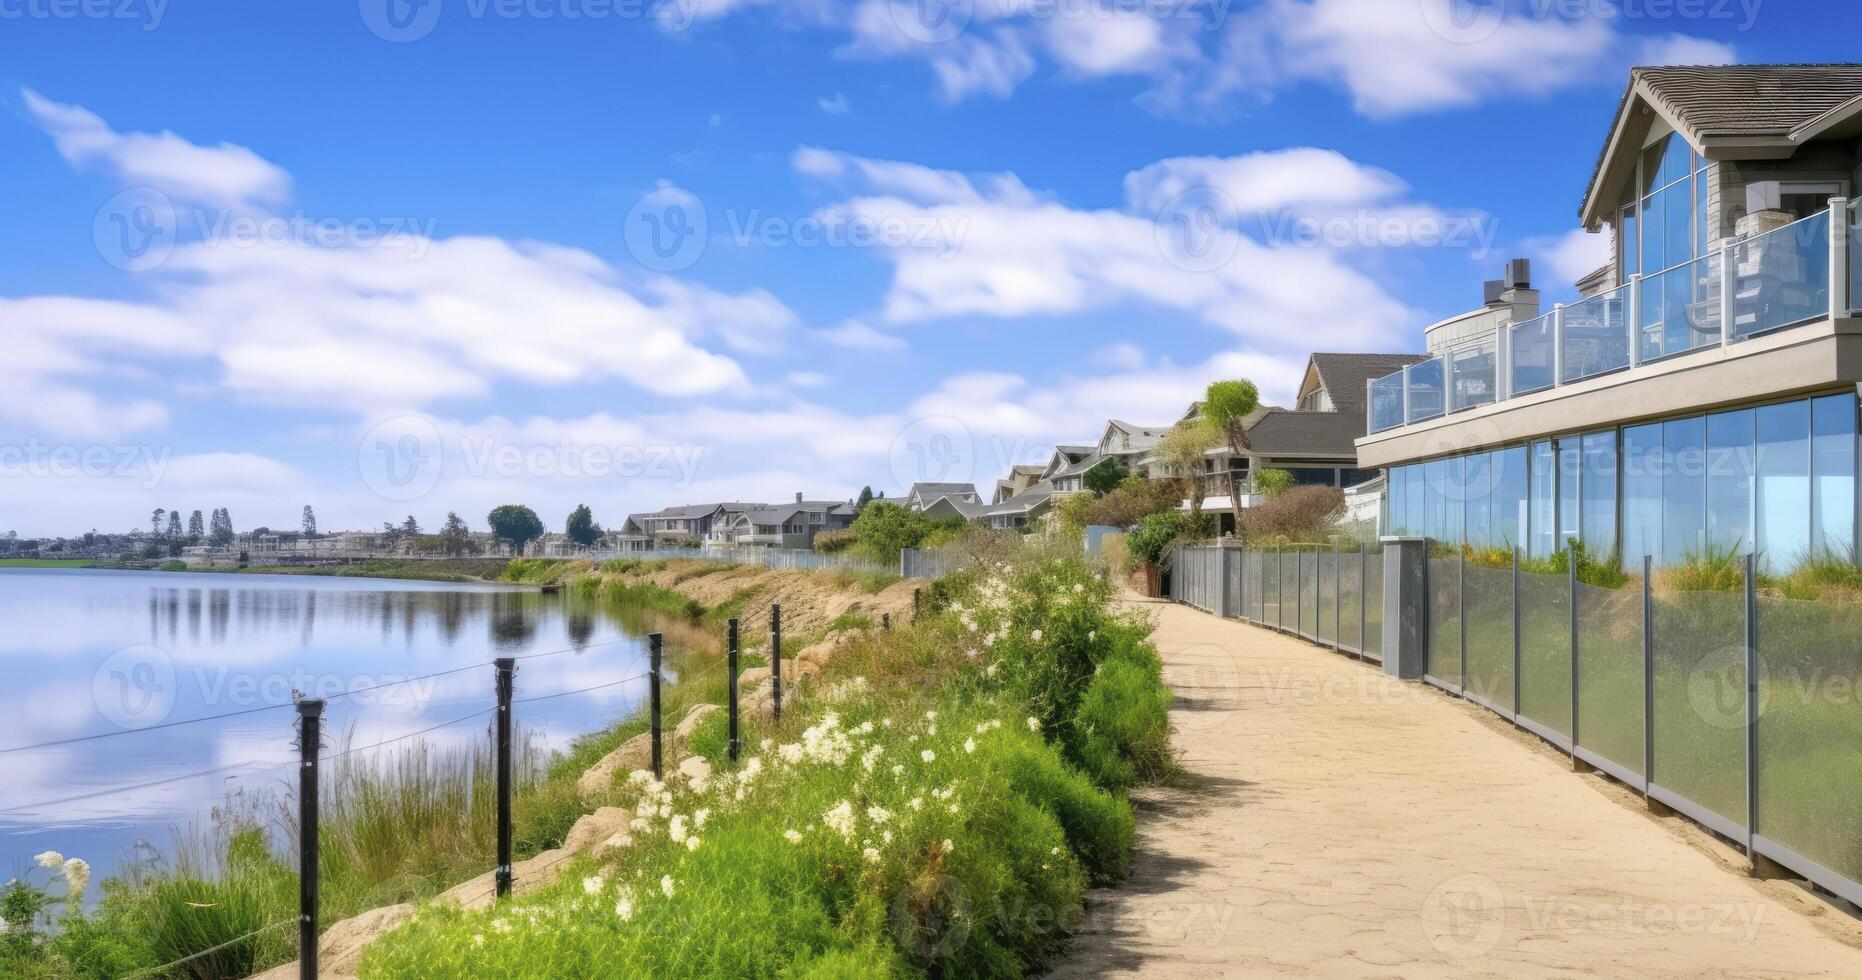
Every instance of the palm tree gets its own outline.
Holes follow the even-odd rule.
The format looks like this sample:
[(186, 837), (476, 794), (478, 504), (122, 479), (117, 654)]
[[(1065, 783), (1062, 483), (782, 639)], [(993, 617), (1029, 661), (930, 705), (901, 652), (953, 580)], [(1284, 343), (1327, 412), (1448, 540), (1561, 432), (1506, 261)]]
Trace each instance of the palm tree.
[[(1217, 380), (1208, 386), (1203, 404), (1203, 415), (1210, 425), (1220, 432), (1232, 457), (1239, 457), (1252, 447), (1247, 432), (1250, 419), (1259, 408), (1259, 393), (1255, 384), (1247, 380)], [(1226, 473), (1230, 501), (1239, 529), (1240, 513), (1240, 483), (1232, 460)]]

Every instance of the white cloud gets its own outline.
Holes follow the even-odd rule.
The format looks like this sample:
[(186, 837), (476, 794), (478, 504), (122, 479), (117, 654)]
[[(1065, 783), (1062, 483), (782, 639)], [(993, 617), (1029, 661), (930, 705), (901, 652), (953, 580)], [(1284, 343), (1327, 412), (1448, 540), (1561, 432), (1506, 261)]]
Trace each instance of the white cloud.
[(116, 132), (97, 114), (78, 106), (55, 102), (30, 89), (21, 89), (25, 104), (34, 121), (51, 137), (62, 156), (73, 165), (103, 170), (125, 184), (151, 187), (177, 199), (214, 206), (243, 209), (285, 202), (290, 195), (290, 180), (285, 171), (243, 146), (224, 142), (212, 147), (195, 144), (173, 133)]
[(881, 332), (862, 322), (849, 320), (834, 327), (815, 332), (819, 338), (832, 345), (853, 350), (878, 351), (901, 350), (907, 347), (906, 341), (895, 335)]
[(791, 386), (799, 388), (817, 388), (824, 387), (832, 383), (832, 379), (824, 373), (811, 371), (797, 371), (788, 373), (785, 379)]
[(1544, 261), (1560, 286), (1569, 286), (1613, 260), (1612, 236), (1609, 232), (1589, 233), (1579, 227), (1555, 238), (1527, 240), (1525, 247)]
[(1124, 183), (1128, 206), (1139, 212), (1156, 212), (1174, 198), (1190, 190), (1207, 187), (1220, 190), (1243, 211), (1324, 205), (1333, 206), (1364, 205), (1382, 201), (1406, 191), (1407, 185), (1395, 175), (1383, 169), (1358, 163), (1333, 150), (1308, 147), (1249, 153), (1231, 157), (1182, 157), (1163, 160), (1128, 174)]
[(1183, 51), (1175, 50), (1167, 38), (1164, 23), (1139, 10), (1100, 10), (1081, 6), (1077, 15), (1054, 17), (1044, 22), (1045, 35), (1050, 52), (1065, 66), (1087, 76), (1145, 72), (1161, 67)]
[(836, 92), (834, 96), (818, 98), (817, 103), (822, 111), (830, 115), (847, 115), (851, 113), (851, 109), (845, 94)]
[(1708, 66), (1733, 64), (1737, 62), (1737, 53), (1731, 44), (1679, 34), (1668, 34), (1645, 39), (1641, 42), (1634, 60), (1636, 65), (1663, 65)]

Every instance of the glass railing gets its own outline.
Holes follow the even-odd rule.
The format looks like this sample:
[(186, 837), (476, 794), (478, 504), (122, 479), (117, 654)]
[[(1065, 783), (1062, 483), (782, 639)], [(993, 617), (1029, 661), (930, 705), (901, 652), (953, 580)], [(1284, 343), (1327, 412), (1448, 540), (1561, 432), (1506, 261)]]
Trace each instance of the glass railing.
[(1740, 242), (1735, 248), (1735, 320), (1733, 337), (1740, 339), (1830, 315), (1829, 270), (1829, 212), (1824, 212)]
[(1641, 324), (1638, 329), (1639, 360), (1645, 362), (1721, 343), (1722, 300), (1721, 254), (1715, 253), (1640, 279)]
[(1370, 387), (1370, 414), (1369, 427), (1372, 432), (1383, 431), (1404, 424), (1404, 386), (1402, 373), (1398, 372), (1389, 376), (1373, 381)]
[(1555, 324), (1552, 313), (1510, 327), (1511, 372), (1511, 395), (1525, 394), (1551, 387), (1556, 383), (1555, 369), (1556, 349)]
[[(1831, 287), (1831, 211), (1826, 210), (1622, 286), (1529, 321), (1502, 327), (1506, 343), (1499, 346), (1500, 333), (1491, 334), (1371, 383), (1368, 431), (1380, 432), (1723, 343), (1722, 330), (1729, 290), (1734, 319), (1730, 342), (1862, 309), (1862, 200), (1841, 215), (1848, 223), (1847, 302), (1837, 300)], [(1730, 252), (1733, 268), (1724, 268)]]
[(1409, 366), (1405, 370), (1408, 398), (1408, 422), (1412, 423), (1439, 417), (1443, 414), (1444, 374), (1444, 360), (1438, 357)]
[(1490, 338), (1452, 351), (1445, 359), (1449, 376), (1449, 412), (1457, 412), (1491, 403), (1497, 400), (1497, 357), (1496, 342)]
[(1848, 307), (1851, 312), (1862, 310), (1862, 198), (1850, 203), (1849, 224), (1849, 237), (1847, 245), (1848, 261)]
[(1628, 285), (1586, 299), (1563, 309), (1561, 383), (1566, 383), (1629, 367), (1630, 363), (1627, 319)]

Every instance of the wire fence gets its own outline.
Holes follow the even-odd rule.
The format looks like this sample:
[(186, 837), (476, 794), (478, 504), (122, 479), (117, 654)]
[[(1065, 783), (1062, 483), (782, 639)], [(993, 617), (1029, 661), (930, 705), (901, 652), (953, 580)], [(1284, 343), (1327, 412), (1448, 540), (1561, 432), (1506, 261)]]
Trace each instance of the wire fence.
[[(1469, 552), (1430, 541), (1419, 595), (1405, 602), (1421, 620), (1427, 683), (1473, 701), (1671, 810), (1743, 846), (1755, 864), (1766, 860), (1851, 903), (1862, 904), (1862, 824), (1853, 813), (1862, 785), (1862, 602), (1841, 595), (1801, 594), (1764, 578), (1752, 553), (1713, 564), (1658, 568), (1649, 556), (1631, 573), (1539, 558), (1498, 551), (1471, 562)], [(1366, 660), (1382, 661), (1383, 623), (1399, 589), (1386, 589), (1382, 548), (1354, 545), (1331, 548), (1181, 547), (1174, 554), (1168, 597), (1211, 613), (1272, 628)]]

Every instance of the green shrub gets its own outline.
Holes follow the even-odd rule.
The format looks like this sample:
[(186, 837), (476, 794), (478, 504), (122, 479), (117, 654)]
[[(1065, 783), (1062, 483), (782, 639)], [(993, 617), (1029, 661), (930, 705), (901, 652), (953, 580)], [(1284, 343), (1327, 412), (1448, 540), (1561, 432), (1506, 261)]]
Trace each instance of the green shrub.
[(1161, 664), (1152, 650), (1128, 650), (1104, 660), (1082, 699), (1074, 720), (1076, 753), (1082, 766), (1103, 786), (1122, 789), (1140, 780), (1157, 780), (1168, 774), (1171, 763), (1168, 714), (1172, 696), (1161, 680)]

